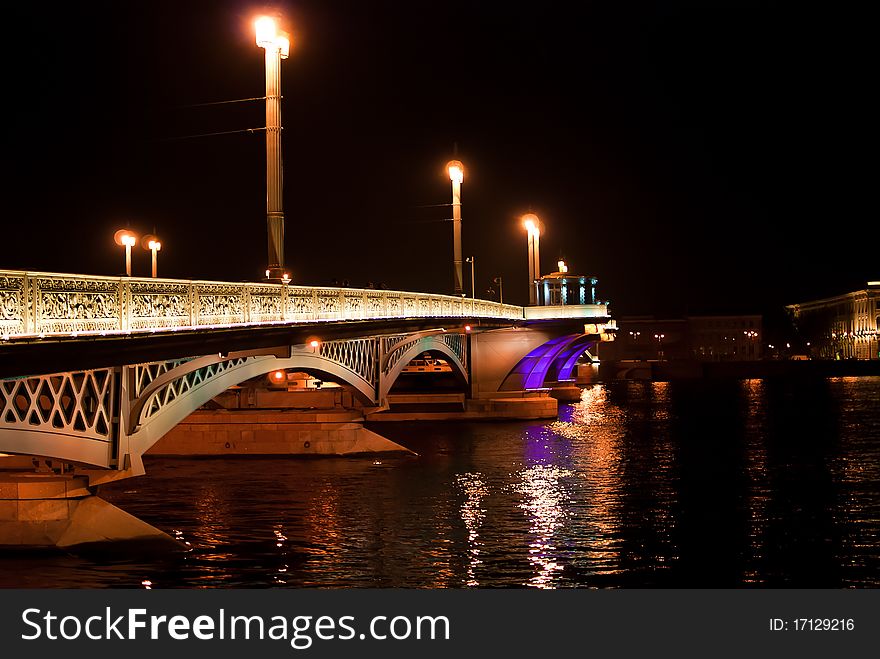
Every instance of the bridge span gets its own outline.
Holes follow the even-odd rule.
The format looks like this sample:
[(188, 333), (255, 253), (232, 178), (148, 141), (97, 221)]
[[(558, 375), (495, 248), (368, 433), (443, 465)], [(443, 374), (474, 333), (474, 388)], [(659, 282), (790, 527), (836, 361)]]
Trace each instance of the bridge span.
[(406, 365), (425, 352), (444, 359), (472, 399), (505, 398), (569, 381), (575, 362), (597, 342), (613, 338), (614, 326), (605, 304), (522, 307), (452, 296), (387, 290), (294, 286), (290, 284), (216, 282), (0, 271), (0, 453), (0, 544), (45, 544), (66, 546), (122, 537), (155, 537), (162, 534), (99, 499), (94, 493), (100, 484), (145, 473), (141, 456), (190, 414), (231, 387), (276, 370), (302, 371), (345, 386), (366, 410), (387, 410), (389, 392)]

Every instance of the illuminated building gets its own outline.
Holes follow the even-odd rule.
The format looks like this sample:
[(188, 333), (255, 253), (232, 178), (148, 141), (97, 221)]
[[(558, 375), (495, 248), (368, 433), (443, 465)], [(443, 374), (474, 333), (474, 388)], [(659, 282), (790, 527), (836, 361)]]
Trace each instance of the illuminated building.
[(785, 306), (811, 357), (823, 359), (880, 359), (880, 348), (877, 343), (880, 330), (880, 310), (877, 305), (880, 294), (880, 281), (869, 281), (866, 288), (833, 297)]

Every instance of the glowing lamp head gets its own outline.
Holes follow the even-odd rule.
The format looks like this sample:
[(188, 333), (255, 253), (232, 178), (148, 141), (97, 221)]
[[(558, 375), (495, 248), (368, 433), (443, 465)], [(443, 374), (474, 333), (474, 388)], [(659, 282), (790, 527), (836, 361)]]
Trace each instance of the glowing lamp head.
[(280, 50), (280, 56), (282, 59), (286, 59), (289, 57), (290, 45), (290, 39), (288, 34), (283, 32), (276, 37), (275, 44)]
[(310, 347), (317, 349), (320, 345), (320, 342), (317, 340), (313, 340), (309, 342)]
[(276, 382), (280, 382), (286, 379), (286, 372), (282, 370), (277, 370), (272, 373), (272, 380)]
[(534, 213), (530, 213), (522, 216), (523, 225), (527, 230), (531, 234), (540, 234), (540, 221), (538, 217)]
[(447, 163), (447, 170), (451, 181), (459, 183), (459, 184), (463, 182), (463, 164), (457, 160), (452, 160)]
[(129, 230), (125, 229), (120, 229), (114, 235), (114, 240), (118, 245), (130, 247), (136, 244), (137, 238), (135, 234)]
[(472, 328), (471, 329), (471, 325), (465, 325), (465, 328), (464, 328), (466, 332), (470, 332)]
[(150, 240), (148, 243), (148, 247), (150, 250), (159, 251), (161, 250), (161, 242), (157, 240)]
[(559, 260), (557, 264), (558, 266), (558, 271), (562, 273), (567, 273), (568, 271), (568, 266), (566, 265), (564, 260)]
[(257, 45), (263, 48), (270, 48), (276, 45), (277, 30), (275, 20), (267, 16), (263, 16), (256, 19), (254, 25)]

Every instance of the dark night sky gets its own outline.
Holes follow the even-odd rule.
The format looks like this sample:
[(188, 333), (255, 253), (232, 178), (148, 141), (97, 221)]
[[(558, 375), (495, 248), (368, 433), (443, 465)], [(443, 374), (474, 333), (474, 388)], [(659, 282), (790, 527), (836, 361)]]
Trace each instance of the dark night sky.
[[(392, 288), (452, 292), (451, 210), (428, 205), (449, 203), (450, 185), (444, 169), (456, 142), (467, 172), (463, 187), (464, 255), (476, 255), (478, 292), (495, 274), (504, 276), (505, 302), (526, 302), (526, 238), (517, 218), (530, 209), (543, 219), (542, 267), (545, 272), (563, 255), (575, 271), (600, 277), (600, 297), (611, 299), (616, 315), (647, 313), (759, 312), (792, 302), (852, 290), (880, 275), (876, 202), (869, 200), (866, 154), (876, 153), (871, 72), (866, 17), (776, 2), (542, 3), (295, 0), (275, 6), (287, 17), (295, 45), (282, 69), (287, 264), (298, 284), (325, 285), (334, 277), (357, 286), (382, 281)], [(182, 109), (187, 104), (263, 95), (263, 53), (253, 42), (251, 22), (261, 5), (245, 1), (151, 2), (28, 3), (17, 9), (6, 9), (5, 63), (7, 184), (0, 268), (119, 275), (124, 260), (111, 235), (126, 223), (144, 233), (156, 228), (163, 240), (160, 276), (238, 281), (259, 279), (266, 260), (264, 138), (262, 133), (179, 140), (164, 138), (265, 125), (262, 103)], [(135, 253), (135, 274), (149, 274), (148, 252)]]

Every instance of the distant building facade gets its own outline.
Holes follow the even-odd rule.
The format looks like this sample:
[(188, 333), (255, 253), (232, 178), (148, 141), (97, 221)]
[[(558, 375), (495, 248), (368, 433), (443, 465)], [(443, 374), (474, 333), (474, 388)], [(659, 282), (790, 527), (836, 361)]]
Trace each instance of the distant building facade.
[(880, 359), (880, 347), (877, 342), (880, 331), (880, 311), (877, 306), (880, 295), (880, 281), (870, 281), (865, 289), (843, 294), (833, 297), (786, 306), (795, 327), (805, 342), (812, 357), (823, 359)]
[(614, 344), (603, 345), (600, 359), (633, 360), (647, 360), (746, 361), (763, 359), (762, 341), (763, 337), (762, 316), (758, 315), (725, 315), (721, 316), (691, 316), (681, 319), (656, 319), (652, 317), (625, 317), (618, 320), (618, 330)]

